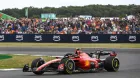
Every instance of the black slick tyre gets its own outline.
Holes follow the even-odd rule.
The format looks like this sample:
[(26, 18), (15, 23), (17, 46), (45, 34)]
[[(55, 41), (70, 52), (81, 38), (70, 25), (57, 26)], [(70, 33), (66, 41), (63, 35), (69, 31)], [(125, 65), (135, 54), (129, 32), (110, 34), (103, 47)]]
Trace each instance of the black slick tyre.
[(61, 64), (64, 64), (64, 71), (62, 72), (59, 73), (69, 74), (72, 74), (75, 69), (75, 64), (73, 60), (66, 58), (65, 58), (61, 60)]
[(45, 72), (41, 71), (37, 71), (39, 72), (33, 70), (36, 68), (37, 68), (45, 63), (45, 61), (40, 58), (36, 58), (38, 59), (33, 60), (31, 65), (31, 69), (32, 69), (34, 74), (39, 75), (41, 75)]
[(109, 58), (108, 56), (104, 62), (104, 66), (105, 70), (107, 70), (109, 72), (117, 72), (119, 68), (120, 64), (119, 60), (115, 57), (109, 56)]

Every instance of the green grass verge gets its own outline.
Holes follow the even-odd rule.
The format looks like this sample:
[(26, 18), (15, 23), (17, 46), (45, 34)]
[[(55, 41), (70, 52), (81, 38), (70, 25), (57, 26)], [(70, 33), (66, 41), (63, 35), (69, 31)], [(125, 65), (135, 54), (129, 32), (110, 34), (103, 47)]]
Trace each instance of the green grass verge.
[[(27, 64), (31, 65), (31, 63), (34, 59), (39, 58), (39, 56), (35, 56), (25, 55), (9, 55), (7, 56), (12, 56), (12, 58), (0, 60), (0, 69), (14, 68), (23, 68), (24, 65)], [(43, 57), (45, 61), (48, 61), (53, 59), (55, 58), (44, 56)]]
[(136, 43), (0, 43), (0, 47), (39, 47), (54, 48), (140, 48), (140, 44)]
[(12, 58), (12, 56), (3, 54), (0, 54), (0, 60)]

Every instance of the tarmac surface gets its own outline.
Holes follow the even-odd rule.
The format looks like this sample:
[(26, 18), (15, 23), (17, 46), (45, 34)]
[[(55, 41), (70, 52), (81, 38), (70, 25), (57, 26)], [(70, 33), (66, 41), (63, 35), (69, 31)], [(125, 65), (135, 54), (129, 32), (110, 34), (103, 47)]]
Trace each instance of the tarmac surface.
[[(58, 74), (56, 72), (48, 73), (44, 73), (44, 75), (38, 76), (37, 76), (32, 73), (27, 73), (17, 70), (19, 71), (0, 71), (0, 78), (140, 78), (140, 49), (102, 49), (104, 48), (100, 49), (91, 49), (91, 48), (89, 49), (85, 48), (87, 49), (83, 49), (83, 51), (88, 52), (92, 52), (96, 50), (112, 50), (117, 52), (118, 53), (118, 57), (120, 61), (120, 68), (118, 72), (108, 72), (104, 71), (96, 73), (78, 73), (70, 75)], [(16, 48), (10, 48), (4, 47), (6, 48), (0, 48), (0, 53), (13, 54), (25, 54), (42, 55), (51, 55), (56, 56), (54, 55), (61, 56), (65, 54), (70, 52), (74, 52), (75, 49), (71, 48), (58, 48), (60, 49), (52, 48), (20, 48), (22, 47)]]

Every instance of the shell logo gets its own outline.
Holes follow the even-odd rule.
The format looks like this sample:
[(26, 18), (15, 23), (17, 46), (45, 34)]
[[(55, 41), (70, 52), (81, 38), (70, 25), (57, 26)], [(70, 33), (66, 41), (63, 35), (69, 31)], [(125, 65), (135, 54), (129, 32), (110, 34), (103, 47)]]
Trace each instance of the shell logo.
[(90, 63), (87, 59), (85, 62), (85, 66), (89, 66), (90, 64)]

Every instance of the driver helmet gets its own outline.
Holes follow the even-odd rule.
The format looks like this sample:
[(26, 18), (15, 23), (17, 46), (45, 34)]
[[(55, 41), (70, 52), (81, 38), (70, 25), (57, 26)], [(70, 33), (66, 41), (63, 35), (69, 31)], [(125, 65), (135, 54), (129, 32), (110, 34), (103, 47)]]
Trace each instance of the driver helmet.
[(81, 53), (81, 49), (80, 48), (76, 48), (75, 54), (80, 54)]

